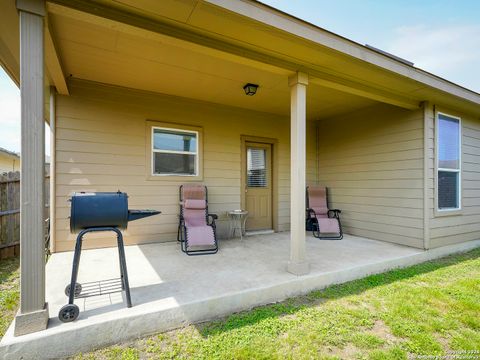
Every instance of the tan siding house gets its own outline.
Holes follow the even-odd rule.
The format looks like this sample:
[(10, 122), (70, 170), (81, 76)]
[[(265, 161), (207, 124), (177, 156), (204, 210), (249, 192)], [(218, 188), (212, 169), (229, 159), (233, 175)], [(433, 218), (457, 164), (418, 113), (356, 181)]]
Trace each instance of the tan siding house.
[[(289, 242), (287, 271), (297, 276), (309, 274), (305, 190), (307, 185), (326, 185), (331, 207), (340, 209), (345, 234), (392, 243), (424, 250), (480, 239), (480, 94), (433, 75), (400, 58), (357, 43), (252, 0), (146, 0), (142, 1), (126, 0), (4, 0), (0, 2), (0, 65), (21, 88), (22, 114), (22, 172), (21, 275), (21, 316), (23, 323), (38, 328), (14, 330), (25, 334), (46, 327), (44, 237), (44, 136), (44, 121), (49, 122), (51, 133), (50, 231), (52, 252), (69, 251), (75, 246), (75, 236), (69, 232), (70, 196), (79, 191), (123, 191), (128, 193), (130, 208), (161, 210), (163, 214), (132, 223), (124, 233), (127, 245), (176, 241), (179, 218), (179, 186), (185, 183), (202, 183), (208, 187), (210, 211), (218, 214), (219, 249), (229, 233), (228, 210), (249, 209), (247, 229), (284, 233)], [(268, 195), (247, 195), (248, 150), (263, 148)], [(113, 239), (99, 234), (86, 236), (85, 248), (113, 247)], [(188, 138), (181, 149), (170, 149), (163, 137), (174, 134)], [(244, 90), (253, 83), (257, 93)]]
[[(344, 233), (421, 248), (430, 248), (479, 238), (480, 192), (479, 182), (480, 96), (422, 71), (400, 60), (345, 40), (323, 30), (287, 17), (255, 2), (237, 1), (221, 4), (207, 1), (193, 10), (188, 22), (176, 1), (166, 1), (153, 12), (147, 0), (130, 19), (128, 1), (104, 4), (94, 10), (81, 2), (47, 1), (49, 28), (45, 45), (46, 62), (52, 87), (50, 99), (46, 97), (45, 115), (52, 128), (52, 238), (54, 251), (72, 250), (75, 238), (69, 231), (69, 197), (77, 191), (124, 191), (129, 193), (131, 207), (161, 209), (162, 216), (131, 224), (125, 235), (127, 244), (175, 241), (178, 222), (178, 187), (185, 182), (200, 182), (208, 186), (210, 194), (210, 210), (218, 214), (218, 236), (223, 239), (229, 235), (228, 211), (245, 207), (244, 151), (246, 142), (257, 141), (271, 146), (272, 189), (270, 209), (272, 231), (289, 231), (291, 222), (291, 188), (291, 171), (297, 165), (291, 162), (292, 116), (290, 110), (294, 106), (288, 79), (300, 71), (306, 78), (305, 127), (305, 184), (327, 186), (331, 206), (341, 209)], [(438, 112), (461, 118), (461, 162), (459, 196), (460, 210), (437, 211), (437, 165), (435, 131)], [(199, 137), (198, 176), (156, 176), (152, 171), (151, 131), (155, 128), (197, 131)], [(103, 235), (90, 235), (84, 246), (88, 248), (112, 246), (114, 242)], [(6, 56), (2, 64), (15, 80), (19, 79), (15, 61)], [(18, 32), (18, 17), (4, 18), (3, 29)], [(248, 82), (260, 85), (256, 96), (246, 96), (241, 87)], [(4, 14), (15, 11), (13, 1), (2, 4)], [(10, 37), (3, 40), (15, 54), (15, 45)], [(224, 18), (229, 18), (229, 27), (223, 24)], [(354, 51), (361, 52), (360, 61)]]
[[(133, 11), (128, 0), (116, 2), (100, 2), (93, 8), (87, 2), (38, 1), (49, 15), (44, 50), (50, 88), (46, 89), (44, 115), (52, 130), (52, 246), (55, 251), (72, 250), (75, 237), (69, 231), (69, 197), (77, 191), (124, 191), (129, 193), (131, 207), (159, 209), (164, 214), (131, 225), (125, 235), (127, 244), (175, 241), (178, 221), (178, 187), (185, 182), (201, 182), (209, 187), (211, 211), (219, 214), (218, 236), (225, 239), (229, 233), (228, 211), (245, 207), (245, 142), (268, 144), (271, 150), (272, 192), (267, 211), (271, 219), (268, 227), (275, 231), (290, 231), (293, 215), (299, 225), (305, 209), (291, 201), (300, 197), (300, 186), (293, 195), (291, 174), (304, 173), (298, 184), (323, 185), (328, 187), (330, 206), (341, 209), (345, 233), (420, 248), (431, 248), (480, 238), (480, 190), (479, 183), (480, 95), (425, 72), (398, 58), (357, 44), (253, 1), (205, 2), (198, 6), (192, 1), (165, 1), (160, 5), (148, 0)], [(198, 134), (197, 174), (193, 176), (159, 176), (152, 172), (153, 154), (151, 141), (153, 128), (193, 131)], [(438, 169), (436, 138), (438, 113), (461, 119), (460, 165), (458, 169)], [(15, 81), (19, 81), (18, 35), (19, 20), (14, 1), (5, 1), (2, 9), (2, 33), (5, 51), (1, 58), (3, 66)], [(458, 201), (456, 209), (438, 209), (438, 173), (448, 193), (443, 201)], [(87, 248), (112, 246), (114, 242), (99, 235), (91, 235), (85, 244)], [(247, 82), (259, 85), (257, 95), (246, 97), (242, 88)]]

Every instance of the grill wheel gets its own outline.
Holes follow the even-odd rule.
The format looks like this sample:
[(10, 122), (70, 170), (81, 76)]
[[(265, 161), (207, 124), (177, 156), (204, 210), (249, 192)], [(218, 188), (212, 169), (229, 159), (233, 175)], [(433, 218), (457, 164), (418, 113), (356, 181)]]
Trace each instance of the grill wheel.
[(59, 312), (59, 316), (60, 321), (65, 322), (63, 323), (75, 321), (79, 315), (79, 309), (77, 305), (73, 304), (67, 304), (62, 307)]
[[(75, 283), (75, 287), (74, 294), (76, 298), (81, 293), (82, 289), (82, 287), (80, 283)], [(71, 285), (69, 283), (65, 288), (65, 294), (68, 298), (70, 294), (70, 289)]]

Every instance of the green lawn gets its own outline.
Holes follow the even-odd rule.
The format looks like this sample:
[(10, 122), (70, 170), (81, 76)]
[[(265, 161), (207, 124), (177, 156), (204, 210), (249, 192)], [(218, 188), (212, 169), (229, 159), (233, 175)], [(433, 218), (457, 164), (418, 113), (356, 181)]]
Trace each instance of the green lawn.
[(475, 358), (480, 359), (480, 248), (465, 254), (453, 256), (407, 268), (369, 277), (318, 291), (280, 303), (261, 307), (233, 315), (218, 321), (189, 326), (181, 329), (140, 339), (130, 343), (117, 345), (88, 354), (78, 355), (76, 359), (142, 359), (146, 358), (165, 359), (179, 358), (198, 359), (407, 359), (408, 355), (458, 354), (465, 350)]
[[(144, 338), (125, 344), (121, 344), (87, 354), (79, 355), (75, 359), (170, 359), (175, 358), (208, 359), (406, 359), (409, 355), (462, 354), (457, 351), (471, 351), (469, 359), (480, 358), (480, 248), (465, 254), (453, 256), (404, 269), (392, 271), (318, 291), (277, 304), (259, 307), (253, 310), (235, 314), (218, 321), (189, 326), (181, 329)], [(0, 335), (4, 332), (13, 317), (18, 301), (18, 260), (0, 261)]]
[(0, 338), (2, 337), (13, 319), (18, 307), (19, 297), (19, 258), (8, 259), (0, 260)]

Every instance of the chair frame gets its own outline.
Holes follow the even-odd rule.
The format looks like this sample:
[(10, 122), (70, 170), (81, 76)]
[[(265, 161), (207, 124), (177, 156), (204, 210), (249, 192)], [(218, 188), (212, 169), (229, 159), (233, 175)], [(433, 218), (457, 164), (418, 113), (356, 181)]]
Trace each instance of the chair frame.
[(212, 248), (197, 250), (188, 250), (188, 240), (186, 231), (187, 229), (185, 225), (183, 202), (182, 194), (184, 185), (181, 185), (179, 191), (180, 209), (179, 222), (177, 234), (177, 241), (180, 242), (181, 250), (185, 253), (190, 256), (199, 255), (205, 255), (216, 254), (218, 251), (218, 244), (216, 232), (216, 220), (218, 219), (218, 215), (209, 213), (208, 210), (208, 191), (207, 187), (203, 185), (205, 190), (205, 198), (206, 204), (205, 211), (206, 221), (207, 225), (213, 227), (214, 241), (214, 247)]
[[(337, 219), (339, 226), (339, 235), (335, 236), (321, 236), (321, 229), (319, 228), (319, 224), (317, 216), (315, 212), (309, 205), (309, 187), (306, 188), (307, 219), (310, 218), (315, 220), (313, 226), (317, 228), (312, 231), (314, 237), (324, 240), (343, 240), (343, 231), (341, 222), (340, 218), (341, 210), (337, 209), (329, 209), (327, 212), (327, 218), (333, 218)], [(326, 191), (325, 196), (326, 194), (327, 210), (328, 208), (328, 188), (325, 187)]]

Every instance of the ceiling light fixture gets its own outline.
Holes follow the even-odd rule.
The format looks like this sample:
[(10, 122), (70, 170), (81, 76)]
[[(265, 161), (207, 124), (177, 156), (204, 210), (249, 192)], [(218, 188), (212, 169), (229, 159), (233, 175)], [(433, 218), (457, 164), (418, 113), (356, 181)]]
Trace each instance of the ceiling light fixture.
[(247, 83), (243, 88), (247, 96), (251, 96), (255, 95), (259, 86), (259, 85), (254, 84), (250, 83)]

